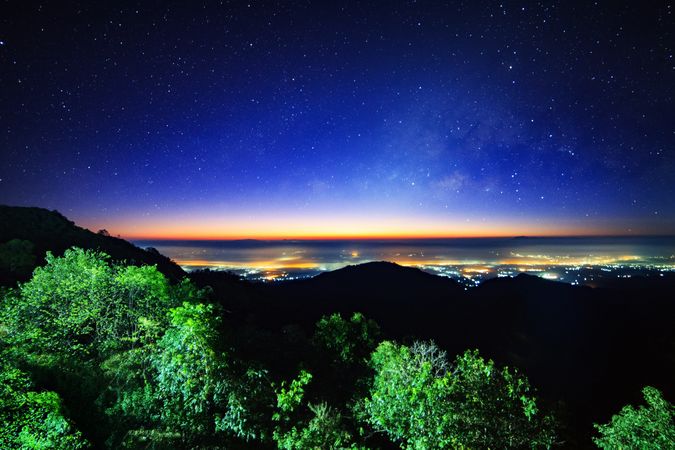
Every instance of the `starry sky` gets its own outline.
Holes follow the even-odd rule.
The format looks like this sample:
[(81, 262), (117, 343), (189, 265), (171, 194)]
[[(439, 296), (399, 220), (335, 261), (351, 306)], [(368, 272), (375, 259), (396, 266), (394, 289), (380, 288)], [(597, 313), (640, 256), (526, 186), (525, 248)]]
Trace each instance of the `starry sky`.
[(673, 2), (569, 1), (369, 1), (188, 2), (166, 1), (120, 2), (41, 2), (9, 0), (0, 5), (0, 203), (56, 209), (80, 225), (130, 237), (238, 237), (559, 235), (578, 234), (675, 234), (675, 48)]

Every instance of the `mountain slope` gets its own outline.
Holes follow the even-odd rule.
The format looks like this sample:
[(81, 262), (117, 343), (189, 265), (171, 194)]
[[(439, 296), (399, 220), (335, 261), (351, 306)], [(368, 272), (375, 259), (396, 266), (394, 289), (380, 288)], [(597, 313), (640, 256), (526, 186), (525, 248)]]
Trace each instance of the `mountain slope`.
[[(58, 212), (36, 207), (17, 207), (0, 205), (0, 284), (11, 284), (18, 280), (25, 280), (34, 267), (43, 264), (46, 251), (51, 251), (57, 255), (61, 255), (67, 249), (74, 246), (89, 249), (100, 250), (110, 255), (114, 261), (124, 261), (137, 265), (156, 265), (160, 271), (170, 278), (175, 280), (185, 276), (185, 272), (168, 258), (156, 252), (142, 249), (122, 239), (109, 236), (105, 234), (94, 233), (89, 230), (79, 227)], [(23, 257), (20, 263), (15, 261), (19, 256)], [(17, 254), (24, 251), (24, 255)], [(9, 257), (13, 260), (8, 262)]]

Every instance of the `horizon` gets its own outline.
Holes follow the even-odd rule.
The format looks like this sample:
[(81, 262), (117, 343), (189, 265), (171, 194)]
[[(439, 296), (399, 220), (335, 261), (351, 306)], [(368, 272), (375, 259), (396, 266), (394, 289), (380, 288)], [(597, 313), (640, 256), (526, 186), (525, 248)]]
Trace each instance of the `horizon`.
[(258, 239), (267, 240), (290, 239), (439, 239), (462, 238), (488, 238), (530, 236), (548, 237), (579, 236), (622, 236), (675, 235), (675, 221), (662, 220), (657, 227), (643, 220), (619, 221), (615, 218), (583, 222), (573, 219), (560, 217), (557, 221), (534, 218), (524, 219), (505, 216), (501, 217), (479, 217), (444, 219), (426, 216), (400, 216), (389, 213), (373, 213), (367, 216), (352, 214), (330, 215), (298, 215), (286, 213), (279, 214), (259, 212), (252, 216), (237, 214), (231, 215), (209, 211), (192, 210), (188, 212), (173, 212), (155, 217), (144, 215), (136, 217), (125, 215), (121, 217), (99, 217), (95, 220), (85, 218), (79, 222), (91, 230), (104, 228), (116, 235), (131, 239), (178, 239), (223, 240)]
[(208, 268), (230, 271), (247, 279), (262, 281), (276, 281), (310, 277), (322, 272), (375, 261), (386, 261), (461, 280), (470, 287), (488, 278), (526, 273), (576, 284), (592, 280), (597, 276), (625, 276), (639, 273), (660, 275), (673, 270), (675, 254), (675, 236), (613, 236), (609, 237), (589, 236), (514, 236), (509, 237), (449, 238), (394, 238), (386, 239), (368, 238), (298, 239), (188, 240), (182, 239), (154, 240), (131, 240), (137, 246), (154, 248), (188, 271)]
[(239, 238), (233, 237), (198, 238), (182, 237), (127, 237), (119, 235), (124, 240), (144, 242), (144, 241), (161, 242), (243, 242), (247, 241), (262, 242), (283, 242), (287, 241), (310, 242), (353, 241), (412, 241), (457, 240), (524, 239), (595, 239), (654, 238), (675, 238), (675, 234), (655, 234), (591, 235), (496, 235), (474, 236), (351, 236), (299, 237), (243, 237)]
[[(619, 231), (608, 232), (606, 226), (594, 232), (587, 232), (560, 231), (560, 229), (543, 227), (539, 232), (526, 231), (525, 227), (514, 229), (513, 225), (509, 228), (500, 228), (502, 232), (496, 233), (491, 231), (494, 227), (486, 227), (484, 221), (475, 228), (484, 228), (482, 233), (476, 233), (474, 228), (466, 227), (453, 234), (440, 232), (431, 233), (398, 231), (383, 233), (377, 231), (370, 234), (355, 232), (330, 233), (320, 234), (315, 231), (308, 233), (301, 233), (297, 231), (282, 234), (276, 226), (270, 227), (275, 230), (274, 234), (259, 231), (254, 233), (229, 234), (213, 230), (219, 228), (228, 229), (227, 223), (220, 228), (217, 223), (204, 227), (204, 221), (193, 213), (191, 220), (199, 224), (193, 228), (207, 230), (197, 233), (189, 231), (191, 226), (180, 225), (180, 219), (175, 218), (150, 223), (142, 217), (136, 222), (129, 218), (119, 221), (112, 217), (109, 222), (99, 217), (93, 224), (91, 220), (81, 220), (58, 210), (36, 205), (13, 205), (8, 204), (4, 206), (26, 208), (37, 208), (56, 212), (77, 225), (91, 231), (106, 230), (110, 235), (133, 241), (151, 240), (156, 241), (180, 240), (185, 241), (230, 241), (253, 240), (267, 241), (300, 240), (421, 240), (448, 239), (490, 239), (513, 238), (607, 238), (648, 237), (675, 237), (675, 232), (664, 232), (660, 230), (631, 229)], [(165, 227), (164, 223), (171, 223), (175, 225), (167, 231), (157, 233), (156, 229)], [(445, 228), (434, 224), (425, 224), (425, 228), (438, 229)], [(154, 229), (155, 235), (137, 231), (140, 229)], [(310, 227), (305, 226), (297, 228), (315, 230), (321, 228), (314, 225)], [(240, 229), (244, 228), (245, 224), (240, 220), (236, 226)], [(666, 227), (667, 230), (675, 230), (675, 227)], [(356, 223), (358, 219), (352, 219), (352, 223)]]

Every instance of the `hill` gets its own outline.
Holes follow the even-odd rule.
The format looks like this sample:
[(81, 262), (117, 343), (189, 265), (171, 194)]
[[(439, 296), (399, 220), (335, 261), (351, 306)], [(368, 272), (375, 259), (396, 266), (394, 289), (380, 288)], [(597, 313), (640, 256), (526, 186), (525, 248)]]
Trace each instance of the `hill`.
[(122, 239), (110, 236), (105, 233), (98, 233), (79, 227), (58, 212), (36, 207), (19, 207), (0, 205), (0, 284), (8, 285), (27, 279), (34, 268), (43, 264), (46, 251), (51, 251), (57, 255), (61, 255), (67, 249), (74, 246), (86, 249), (96, 249), (108, 254), (116, 261), (124, 261), (136, 265), (157, 265), (158, 269), (171, 279), (178, 279), (187, 275), (180, 267), (168, 258), (155, 251), (142, 249)]

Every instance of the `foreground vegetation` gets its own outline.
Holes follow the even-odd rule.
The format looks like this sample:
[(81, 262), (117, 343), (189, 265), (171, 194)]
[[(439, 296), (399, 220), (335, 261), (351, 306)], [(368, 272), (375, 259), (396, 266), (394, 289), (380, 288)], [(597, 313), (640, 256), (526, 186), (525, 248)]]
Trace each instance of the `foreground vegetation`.
[[(188, 280), (172, 284), (153, 266), (128, 266), (111, 263), (104, 253), (72, 249), (59, 258), (48, 254), (46, 267), (36, 268), (30, 281), (4, 292), (0, 310), (0, 448), (231, 448), (256, 446), (287, 449), (328, 448), (376, 448), (396, 445), (412, 449), (445, 448), (547, 448), (563, 443), (558, 431), (561, 426), (536, 396), (526, 377), (518, 371), (496, 365), (471, 349), (451, 360), (432, 342), (412, 342), (407, 345), (383, 339), (377, 324), (358, 313), (346, 318), (336, 313), (318, 320), (308, 347), (294, 374), (277, 373), (261, 361), (239, 352), (236, 343), (241, 341), (227, 321), (227, 313)], [(604, 448), (671, 448), (675, 442), (672, 407), (655, 388), (645, 387), (646, 407), (626, 407), (606, 425), (599, 425), (594, 444)]]

